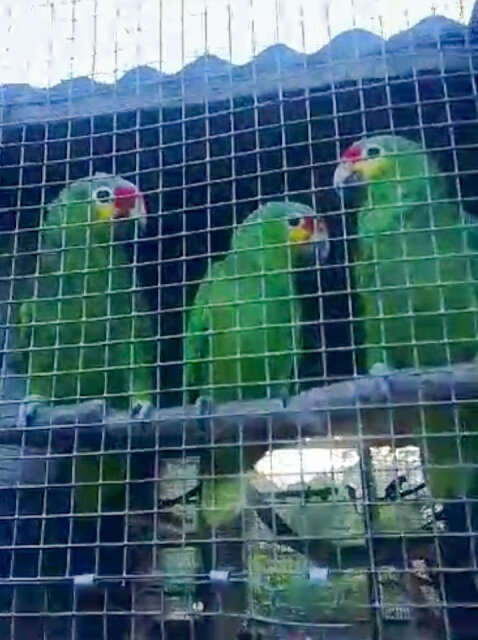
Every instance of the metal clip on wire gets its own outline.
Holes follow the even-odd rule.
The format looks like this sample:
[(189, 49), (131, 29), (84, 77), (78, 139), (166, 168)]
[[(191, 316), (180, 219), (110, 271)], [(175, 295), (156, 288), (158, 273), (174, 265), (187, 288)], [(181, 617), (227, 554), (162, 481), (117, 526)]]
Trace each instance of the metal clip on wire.
[(229, 570), (216, 570), (218, 569), (209, 571), (209, 578), (212, 584), (227, 584), (230, 580), (230, 574)]
[(79, 575), (73, 576), (73, 585), (78, 588), (85, 587), (91, 587), (95, 582), (96, 577), (95, 574), (81, 574)]

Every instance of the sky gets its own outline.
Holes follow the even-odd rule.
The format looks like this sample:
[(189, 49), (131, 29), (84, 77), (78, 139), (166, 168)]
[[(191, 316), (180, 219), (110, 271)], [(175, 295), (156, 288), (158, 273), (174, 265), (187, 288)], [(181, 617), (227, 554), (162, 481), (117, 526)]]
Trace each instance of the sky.
[(457, 20), (468, 21), (474, 0), (0, 0), (0, 84), (24, 82), (41, 87), (52, 86), (65, 79), (84, 75), (93, 76), (99, 81), (112, 82), (126, 71), (139, 65), (149, 65), (168, 73), (176, 72), (189, 62), (207, 52), (239, 64), (244, 63), (268, 46), (280, 42), (305, 53), (314, 52), (342, 31), (355, 27), (364, 28), (387, 37), (414, 24), (434, 12)]

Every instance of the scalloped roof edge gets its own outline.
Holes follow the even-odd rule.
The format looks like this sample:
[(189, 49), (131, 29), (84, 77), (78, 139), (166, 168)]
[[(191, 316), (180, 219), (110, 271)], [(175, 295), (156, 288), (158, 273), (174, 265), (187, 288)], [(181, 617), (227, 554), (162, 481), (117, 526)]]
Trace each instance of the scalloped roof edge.
[(206, 101), (219, 101), (247, 95), (261, 95), (276, 92), (279, 87), (285, 90), (337, 85), (345, 82), (407, 76), (414, 72), (432, 71), (438, 69), (444, 72), (470, 71), (470, 57), (473, 68), (478, 68), (478, 29), (473, 20), (468, 26), (441, 16), (429, 16), (407, 30), (394, 35), (387, 40), (366, 30), (359, 29), (343, 32), (322, 48), (311, 54), (300, 53), (282, 44), (273, 45), (262, 51), (246, 64), (236, 65), (210, 54), (203, 55), (173, 74), (166, 74), (146, 65), (129, 70), (113, 84), (100, 83), (89, 77), (72, 78), (47, 89), (36, 88), (26, 84), (11, 84), (0, 86), (0, 108), (1, 122), (8, 123), (84, 116), (154, 106), (176, 106), (182, 103), (198, 103)]

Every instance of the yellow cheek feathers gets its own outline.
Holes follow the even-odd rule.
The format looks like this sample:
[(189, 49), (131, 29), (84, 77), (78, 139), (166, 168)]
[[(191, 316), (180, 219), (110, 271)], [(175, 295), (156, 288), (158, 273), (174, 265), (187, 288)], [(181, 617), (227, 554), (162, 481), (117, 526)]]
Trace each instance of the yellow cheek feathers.
[(97, 216), (99, 220), (107, 221), (113, 219), (114, 215), (114, 204), (97, 204), (96, 206)]
[(306, 242), (310, 240), (311, 236), (310, 232), (302, 227), (298, 226), (290, 230), (289, 234), (289, 238), (292, 243), (302, 243)]
[(358, 173), (362, 178), (368, 181), (380, 178), (384, 173), (386, 169), (387, 164), (385, 158), (378, 158), (374, 159), (370, 159), (358, 161), (353, 164), (353, 169), (354, 173)]

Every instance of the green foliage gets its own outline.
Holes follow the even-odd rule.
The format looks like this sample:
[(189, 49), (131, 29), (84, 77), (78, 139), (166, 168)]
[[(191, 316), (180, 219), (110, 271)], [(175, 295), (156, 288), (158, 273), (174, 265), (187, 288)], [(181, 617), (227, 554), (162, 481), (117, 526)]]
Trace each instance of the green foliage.
[(338, 621), (343, 622), (366, 619), (369, 615), (369, 603), (367, 573), (366, 569), (339, 573), (330, 573), (323, 584), (313, 584), (309, 581), (307, 566), (304, 557), (272, 544), (254, 548), (251, 553), (250, 562), (250, 588), (256, 614), (277, 619), (310, 622), (329, 622)]

